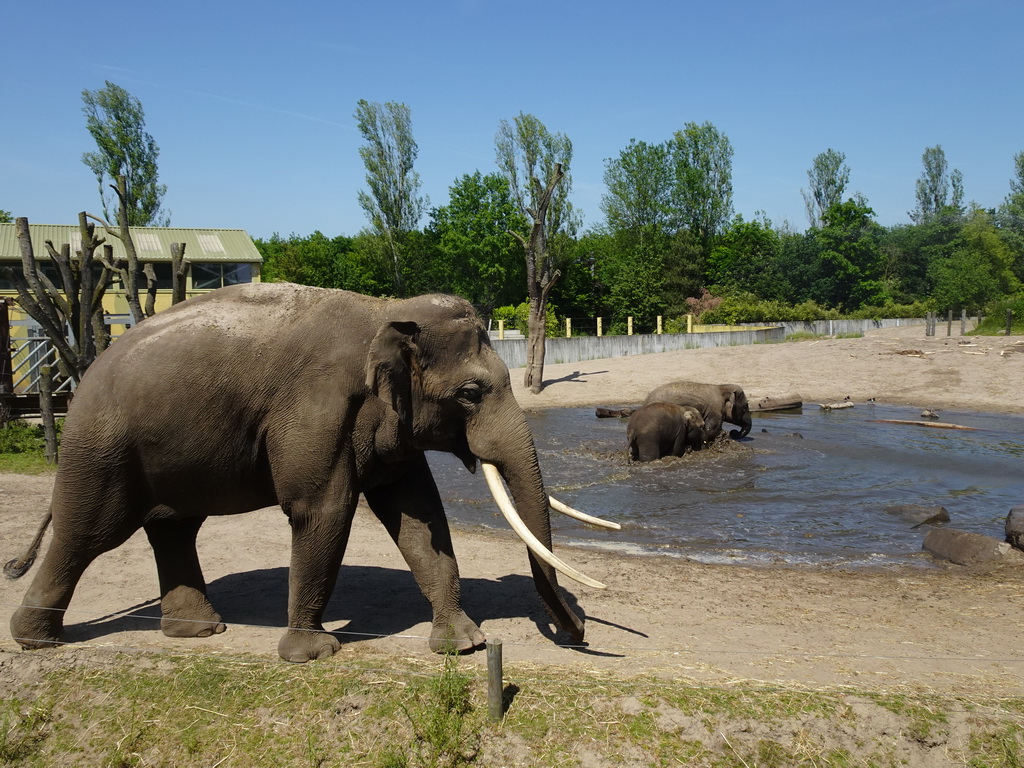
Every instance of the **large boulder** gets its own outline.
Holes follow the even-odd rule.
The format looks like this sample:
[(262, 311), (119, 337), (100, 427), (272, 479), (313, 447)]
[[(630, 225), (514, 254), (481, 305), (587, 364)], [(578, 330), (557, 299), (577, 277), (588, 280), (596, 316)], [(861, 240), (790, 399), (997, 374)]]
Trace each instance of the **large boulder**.
[(949, 528), (932, 528), (924, 539), (923, 548), (934, 556), (961, 565), (997, 564), (1008, 559), (1024, 559), (1024, 555), (1014, 550), (1010, 544), (988, 536)]
[(930, 506), (915, 504), (886, 505), (883, 512), (900, 518), (909, 523), (915, 528), (923, 525), (945, 523), (951, 521), (947, 510), (941, 506)]
[(1019, 505), (1014, 507), (1010, 510), (1005, 523), (1005, 541), (1020, 550), (1024, 550), (1024, 505)]

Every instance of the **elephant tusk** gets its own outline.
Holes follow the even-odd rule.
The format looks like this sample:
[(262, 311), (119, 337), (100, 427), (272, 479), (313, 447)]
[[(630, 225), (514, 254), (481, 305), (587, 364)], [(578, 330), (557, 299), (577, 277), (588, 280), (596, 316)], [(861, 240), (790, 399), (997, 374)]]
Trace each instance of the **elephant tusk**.
[(551, 508), (567, 516), (589, 524), (614, 530), (621, 530), (621, 525), (617, 523), (592, 516), (574, 509), (552, 497), (549, 496), (549, 504)]
[(605, 589), (607, 586), (589, 577), (561, 560), (545, 547), (527, 527), (517, 511), (510, 497), (503, 487), (500, 473), (494, 465), (488, 462), (481, 462), (484, 477), (491, 493), (500, 510), (514, 531), (524, 542), (533, 554), (568, 577), (586, 585), (599, 589)]

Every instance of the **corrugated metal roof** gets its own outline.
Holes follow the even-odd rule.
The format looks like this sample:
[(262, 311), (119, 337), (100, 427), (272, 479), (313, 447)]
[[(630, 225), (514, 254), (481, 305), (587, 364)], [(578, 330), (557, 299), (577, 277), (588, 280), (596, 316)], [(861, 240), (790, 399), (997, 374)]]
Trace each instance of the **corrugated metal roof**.
[[(239, 229), (207, 229), (160, 227), (134, 227), (130, 230), (141, 262), (169, 262), (171, 258), (170, 244), (177, 242), (186, 244), (185, 259), (196, 262), (261, 263), (262, 259), (251, 238), (246, 231)], [(58, 252), (64, 243), (70, 244), (73, 253), (81, 248), (80, 228), (76, 225), (42, 225), (29, 223), (29, 228), (34, 253), (37, 259), (50, 259), (44, 242), (50, 240)], [(21, 260), (21, 254), (14, 223), (0, 223), (0, 260)], [(115, 258), (125, 258), (125, 249), (119, 238), (106, 234), (97, 225), (97, 234), (113, 247)]]

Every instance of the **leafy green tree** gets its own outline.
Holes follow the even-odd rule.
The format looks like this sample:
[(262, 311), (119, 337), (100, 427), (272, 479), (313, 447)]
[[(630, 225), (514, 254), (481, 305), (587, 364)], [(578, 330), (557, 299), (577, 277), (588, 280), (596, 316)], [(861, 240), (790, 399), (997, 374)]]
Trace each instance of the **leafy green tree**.
[(416, 230), (427, 203), (424, 198), (419, 196), (420, 180), (413, 167), (418, 154), (418, 146), (412, 136), (411, 111), (407, 105), (393, 102), (383, 104), (359, 100), (355, 114), (358, 129), (366, 143), (358, 150), (366, 169), (366, 180), (371, 192), (359, 191), (357, 200), (371, 222), (373, 231), (385, 239), (392, 264), (395, 295), (404, 295), (401, 259), (403, 240), (408, 233)]
[(917, 206), (910, 214), (912, 220), (918, 224), (924, 224), (942, 213), (943, 209), (949, 207), (960, 213), (963, 208), (963, 184), (962, 175), (959, 170), (949, 171), (946, 156), (940, 144), (926, 149), (922, 156), (923, 169), (921, 177), (917, 180), (915, 188)]
[(1020, 289), (1020, 282), (1013, 272), (1013, 251), (1000, 235), (990, 213), (978, 207), (974, 207), (948, 253), (935, 260), (932, 266), (934, 287), (933, 298), (938, 307), (944, 309), (977, 311), (989, 302), (1009, 296)]
[(824, 213), (824, 227), (814, 231), (819, 249), (816, 267), (816, 274), (809, 298), (819, 303), (850, 311), (866, 304), (880, 304), (884, 302), (882, 275), (883, 258), (879, 246), (881, 227), (873, 220), (874, 212), (861, 200), (851, 199), (843, 203), (834, 204)]
[(122, 226), (166, 226), (169, 222), (169, 213), (160, 208), (167, 186), (158, 183), (158, 163), (159, 149), (153, 138), (145, 129), (145, 117), (141, 102), (120, 86), (106, 80), (104, 88), (94, 91), (82, 90), (83, 110), (86, 120), (87, 129), (97, 144), (98, 152), (87, 152), (82, 155), (83, 162), (93, 171), (98, 183), (105, 219), (112, 222), (120, 202), (116, 194), (108, 195), (108, 187), (116, 183), (119, 176), (125, 176), (127, 198), (124, 202), (128, 219)]
[(732, 216), (732, 161), (733, 151), (729, 138), (708, 121), (700, 125), (690, 121), (672, 137), (668, 145), (674, 174), (672, 197), (672, 209), (678, 221), (678, 228), (685, 228), (693, 234), (707, 251), (714, 236), (719, 233)]
[(533, 115), (520, 113), (512, 123), (502, 119), (495, 141), (497, 166), (508, 182), (513, 199), (527, 226), (523, 231), (509, 230), (524, 249), (528, 301), (530, 306), (527, 355), (524, 383), (535, 394), (542, 390), (546, 330), (545, 325), (548, 296), (561, 274), (555, 265), (555, 254), (551, 246), (558, 241), (561, 233), (575, 234), (579, 219), (570, 202), (572, 143), (563, 133), (552, 133)]
[(13, 223), (13, 218), (11, 212), (4, 210), (0, 209), (0, 223)]
[(671, 199), (673, 183), (673, 170), (670, 164), (668, 144), (651, 144), (631, 139), (628, 147), (621, 151), (618, 157), (606, 160), (603, 179), (607, 190), (601, 201), (601, 208), (606, 218), (607, 225), (614, 231), (624, 230), (665, 232), (670, 230), (672, 223)]
[(815, 157), (807, 174), (810, 186), (809, 190), (801, 190), (809, 223), (813, 227), (822, 227), (824, 212), (833, 205), (841, 201), (849, 180), (850, 169), (845, 163), (845, 154), (830, 148)]
[(261, 278), (269, 282), (284, 281), (328, 288), (341, 288), (378, 296), (390, 288), (390, 280), (385, 266), (388, 262), (380, 259), (372, 260), (357, 249), (355, 239), (342, 236), (329, 238), (317, 230), (307, 238), (293, 234), (286, 239), (276, 233), (268, 240), (257, 239), (253, 241), (264, 260)]
[(665, 251), (664, 236), (660, 237), (649, 226), (606, 232), (600, 240), (591, 240), (597, 255), (598, 273), (606, 289), (602, 302), (607, 311), (617, 324), (624, 324), (628, 315), (652, 324), (656, 316), (664, 314), (664, 272), (663, 255)]
[(1014, 177), (1010, 181), (1010, 192), (997, 211), (996, 222), (1004, 238), (1014, 253), (1014, 271), (1019, 280), (1024, 280), (1024, 151), (1014, 154)]
[(780, 237), (766, 217), (748, 222), (741, 215), (737, 215), (716, 241), (709, 260), (707, 279), (708, 285), (720, 285), (732, 290), (746, 291), (762, 299), (777, 299), (782, 297), (784, 290), (782, 277), (779, 273), (778, 260), (781, 245)]
[(513, 199), (507, 178), (495, 173), (484, 175), (477, 171), (462, 176), (451, 186), (449, 204), (433, 210), (431, 228), (437, 238), (437, 263), (451, 280), (447, 289), (466, 298), (480, 308), (485, 316), (490, 316), (495, 306), (521, 303), (525, 292), (525, 267), (522, 249), (509, 234), (509, 230), (524, 231), (526, 227), (521, 213)]

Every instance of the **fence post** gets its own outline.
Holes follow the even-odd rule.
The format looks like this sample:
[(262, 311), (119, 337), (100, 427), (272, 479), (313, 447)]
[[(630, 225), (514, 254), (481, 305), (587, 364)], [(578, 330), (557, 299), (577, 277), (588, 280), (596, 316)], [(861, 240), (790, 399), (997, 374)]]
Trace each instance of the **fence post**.
[(566, 338), (571, 338), (571, 319), (567, 317), (565, 321), (565, 334)]
[(687, 328), (687, 333), (692, 333), (693, 319), (693, 314), (686, 314)]
[(500, 721), (503, 716), (503, 696), (502, 639), (489, 639), (486, 643), (486, 653), (488, 673), (488, 714), (491, 721)]
[(961, 318), (960, 322), (961, 328), (960, 335), (962, 336), (966, 334), (967, 328), (967, 315), (966, 310), (964, 307), (961, 311)]
[(662, 326), (662, 316), (658, 315), (660, 316), (657, 316), (657, 328), (656, 333), (660, 335), (663, 331)]
[(1006, 315), (1006, 336), (1011, 335), (1013, 312), (1011, 309), (1008, 309)]
[(599, 316), (596, 318), (597, 326), (597, 337), (602, 337), (602, 322), (603, 318)]
[(58, 459), (54, 409), (52, 395), (52, 383), (51, 366), (41, 366), (38, 383), (39, 394), (40, 412), (44, 433), (44, 456), (47, 464), (56, 464)]
[(633, 316), (628, 316), (627, 325), (627, 335), (632, 336), (633, 334)]
[(947, 311), (947, 337), (951, 336), (952, 327), (953, 313), (951, 309)]
[(504, 340), (504, 321), (499, 319), (498, 324), (498, 340)]

